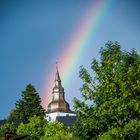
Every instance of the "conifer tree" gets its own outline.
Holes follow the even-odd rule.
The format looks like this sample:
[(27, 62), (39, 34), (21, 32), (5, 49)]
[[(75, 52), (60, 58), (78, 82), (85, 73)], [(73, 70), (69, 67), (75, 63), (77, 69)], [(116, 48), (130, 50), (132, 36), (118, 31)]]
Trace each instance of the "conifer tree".
[(41, 97), (40, 99), (38, 92), (37, 94), (36, 90), (33, 85), (29, 84), (26, 88), (25, 91), (23, 91), (21, 96), (23, 97), (17, 101), (16, 102), (16, 113), (18, 117), (18, 119), (20, 119), (23, 123), (27, 123), (29, 120), (29, 118), (35, 116), (33, 115), (37, 116), (41, 116), (39, 117), (44, 118), (45, 114), (45, 111), (41, 105)]

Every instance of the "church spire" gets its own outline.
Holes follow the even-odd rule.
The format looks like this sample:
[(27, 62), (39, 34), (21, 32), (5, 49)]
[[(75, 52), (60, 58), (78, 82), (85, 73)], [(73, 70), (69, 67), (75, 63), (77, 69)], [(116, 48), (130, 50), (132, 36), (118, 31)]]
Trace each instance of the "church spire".
[(55, 78), (54, 82), (55, 80), (55, 85), (53, 89), (52, 96), (52, 100), (48, 106), (48, 111), (51, 112), (69, 112), (71, 111), (69, 107), (69, 105), (65, 100), (64, 88), (62, 87), (61, 82), (61, 81), (58, 69), (58, 62), (56, 62), (56, 69)]
[(56, 62), (56, 68), (55, 81), (55, 86), (56, 86), (60, 87), (61, 85), (61, 80), (59, 75), (58, 66), (58, 62)]

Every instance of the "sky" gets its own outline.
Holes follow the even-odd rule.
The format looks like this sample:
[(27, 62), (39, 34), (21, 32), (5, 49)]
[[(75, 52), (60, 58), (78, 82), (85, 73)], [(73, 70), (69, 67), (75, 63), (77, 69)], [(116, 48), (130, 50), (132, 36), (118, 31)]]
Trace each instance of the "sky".
[(140, 0), (64, 0), (12, 0), (0, 0), (0, 119), (6, 118), (10, 110), (15, 107), (15, 102), (19, 99), (21, 99), (21, 93), (30, 82), (36, 88), (42, 100), (42, 105), (46, 108), (51, 99), (51, 90), (53, 86), (55, 74), (55, 62), (58, 61), (58, 67), (60, 75), (65, 92), (65, 96), (70, 105), (71, 109), (73, 109), (73, 99), (75, 98), (81, 99), (80, 89), (82, 82), (79, 77), (80, 66), (83, 65), (86, 69), (90, 71), (90, 64), (93, 58), (99, 59), (99, 51), (101, 47), (104, 47), (108, 40), (119, 42), (123, 50), (129, 51), (134, 47), (140, 55), (140, 46), (139, 48), (140, 40)]

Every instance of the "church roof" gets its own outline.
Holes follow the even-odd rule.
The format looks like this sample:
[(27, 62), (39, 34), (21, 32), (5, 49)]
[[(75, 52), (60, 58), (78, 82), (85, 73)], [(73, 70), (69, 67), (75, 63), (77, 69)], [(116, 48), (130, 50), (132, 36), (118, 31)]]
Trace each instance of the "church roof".
[(65, 126), (70, 127), (73, 125), (76, 120), (77, 117), (75, 116), (58, 116), (56, 117), (56, 121), (57, 121), (64, 124)]

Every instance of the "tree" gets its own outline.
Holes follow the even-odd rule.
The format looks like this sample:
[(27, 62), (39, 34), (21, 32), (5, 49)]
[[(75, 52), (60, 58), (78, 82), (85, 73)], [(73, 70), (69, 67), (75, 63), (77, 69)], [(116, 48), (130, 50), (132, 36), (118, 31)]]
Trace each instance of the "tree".
[(70, 130), (64, 126), (64, 125), (58, 122), (49, 122), (44, 129), (45, 135), (41, 137), (41, 140), (70, 140)]
[(15, 133), (16, 132), (17, 124), (13, 122), (11, 123), (7, 123), (9, 122), (6, 123), (0, 127), (0, 140), (4, 140), (4, 136), (6, 132), (13, 133)]
[(10, 123), (15, 122), (18, 120), (18, 116), (17, 111), (16, 109), (12, 109), (9, 114), (9, 115), (6, 119), (6, 121)]
[(40, 137), (43, 136), (44, 136), (44, 128), (47, 124), (47, 121), (46, 120), (41, 118), (42, 117), (33, 116), (35, 117), (31, 117), (29, 120), (29, 123), (25, 124), (21, 123), (18, 127), (17, 130), (17, 134), (20, 135), (28, 135), (30, 136), (26, 139), (33, 140), (31, 139), (36, 140), (40, 140)]
[(26, 87), (25, 91), (22, 92), (22, 99), (20, 99), (17, 101), (16, 102), (16, 110), (15, 108), (17, 116), (16, 117), (22, 121), (24, 123), (28, 123), (30, 117), (33, 117), (34, 115), (39, 116), (42, 118), (44, 118), (45, 114), (45, 111), (41, 105), (41, 100), (38, 93), (37, 93), (35, 88), (30, 84)]
[[(75, 109), (77, 113), (78, 120), (73, 129), (74, 129), (73, 135), (78, 135), (80, 139), (101, 139), (101, 138), (110, 140), (115, 139), (129, 139), (133, 140), (140, 138), (140, 124), (139, 126), (140, 120), (140, 57), (135, 50), (129, 52), (121, 51), (119, 43), (115, 42), (115, 43), (109, 41), (105, 46), (105, 48), (101, 48), (100, 53), (100, 61), (93, 59), (91, 65), (91, 69), (94, 75), (94, 79), (85, 68), (81, 67), (80, 74), (80, 78), (84, 81), (81, 89), (83, 100), (81, 101), (75, 98), (74, 105)], [(131, 126), (131, 132), (129, 131), (128, 126)], [(90, 101), (90, 104), (87, 104), (86, 101)]]

